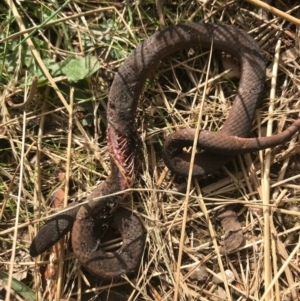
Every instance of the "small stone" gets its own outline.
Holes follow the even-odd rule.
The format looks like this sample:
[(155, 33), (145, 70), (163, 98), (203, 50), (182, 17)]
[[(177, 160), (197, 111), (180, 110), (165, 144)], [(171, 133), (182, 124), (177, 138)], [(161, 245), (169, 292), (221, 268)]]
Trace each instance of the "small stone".
[[(193, 271), (190, 276), (193, 280), (194, 279), (201, 281), (204, 281), (208, 276), (208, 274), (205, 268), (206, 267), (200, 266), (193, 270)], [(191, 269), (193, 269), (192, 267)]]
[[(227, 280), (228, 283), (231, 283), (235, 281), (235, 277), (232, 271), (230, 270), (225, 270), (225, 273)], [(219, 284), (225, 282), (222, 279), (222, 274), (220, 271), (217, 275), (218, 277), (213, 276), (213, 281), (215, 284)]]

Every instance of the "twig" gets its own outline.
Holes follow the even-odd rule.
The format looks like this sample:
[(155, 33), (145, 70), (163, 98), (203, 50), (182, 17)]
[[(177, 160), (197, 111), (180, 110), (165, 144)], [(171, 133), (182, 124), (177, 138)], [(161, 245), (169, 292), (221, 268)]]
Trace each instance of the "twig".
[(300, 25), (300, 20), (274, 7), (259, 0), (245, 0), (248, 2), (265, 10), (273, 14), (290, 22), (298, 26)]

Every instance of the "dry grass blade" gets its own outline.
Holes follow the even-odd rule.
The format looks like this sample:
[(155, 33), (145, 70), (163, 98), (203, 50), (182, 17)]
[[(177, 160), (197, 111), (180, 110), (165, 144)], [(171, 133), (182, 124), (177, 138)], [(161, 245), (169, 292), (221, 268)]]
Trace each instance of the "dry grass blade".
[(294, 24), (298, 26), (300, 25), (300, 21), (299, 19), (294, 17), (289, 14), (282, 11), (262, 1), (258, 0), (246, 0), (246, 1), (255, 5), (273, 14)]
[[(69, 106), (66, 101), (64, 97), (58, 88), (51, 75), (46, 67), (43, 62), (35, 46), (30, 38), (28, 38), (28, 34), (24, 32), (24, 37), (27, 38), (27, 43), (32, 52), (33, 55), (43, 71), (45, 75), (53, 87), (57, 90), (56, 92), (68, 112), (70, 112)], [(21, 30), (25, 30), (25, 26), (24, 25), (17, 9), (15, 5), (12, 1), (7, 1), (7, 3), (12, 11), (16, 19), (19, 23), (19, 26)]]

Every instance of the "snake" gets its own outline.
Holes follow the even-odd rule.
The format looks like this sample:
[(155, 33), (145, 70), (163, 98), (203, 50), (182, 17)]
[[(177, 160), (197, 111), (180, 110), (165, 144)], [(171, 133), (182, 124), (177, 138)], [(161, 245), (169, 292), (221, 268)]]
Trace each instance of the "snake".
[[(34, 238), (29, 249), (31, 257), (37, 256), (45, 251), (70, 231), (73, 251), (80, 264), (92, 274), (104, 280), (119, 279), (122, 275), (136, 272), (140, 264), (145, 246), (146, 231), (142, 221), (128, 209), (123, 208), (119, 205), (127, 194), (122, 192), (134, 186), (136, 154), (139, 150), (138, 143), (138, 129), (136, 121), (137, 106), (146, 82), (161, 61), (174, 53), (192, 48), (228, 53), (238, 61), (241, 71), (240, 80), (230, 112), (220, 132), (214, 132), (201, 130), (197, 138), (197, 147), (205, 151), (195, 153), (194, 166), (190, 166), (191, 156), (184, 148), (192, 146), (196, 135), (195, 129), (181, 129), (166, 137), (163, 147), (163, 159), (170, 171), (182, 176), (187, 176), (191, 169), (195, 177), (211, 174), (229, 161), (236, 155), (276, 146), (288, 141), (300, 128), (300, 123), (298, 119), (284, 131), (269, 137), (248, 138), (254, 118), (255, 111), (264, 92), (265, 77), (266, 69), (264, 55), (255, 40), (245, 32), (232, 25), (204, 23), (183, 23), (164, 28), (156, 32), (138, 46), (132, 51), (116, 73), (109, 92), (106, 114), (107, 118), (107, 141), (111, 164), (111, 171), (107, 178), (92, 191), (84, 205), (62, 211), (47, 221)], [(104, 251), (101, 246), (101, 235), (107, 228), (110, 223), (121, 233), (123, 244), (117, 251)]]

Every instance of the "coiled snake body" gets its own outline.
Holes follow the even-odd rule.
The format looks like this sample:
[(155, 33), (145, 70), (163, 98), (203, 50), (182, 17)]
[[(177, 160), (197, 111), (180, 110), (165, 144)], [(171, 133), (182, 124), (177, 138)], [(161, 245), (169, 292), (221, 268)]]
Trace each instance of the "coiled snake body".
[[(74, 252), (80, 263), (93, 274), (104, 279), (113, 278), (135, 271), (140, 262), (144, 246), (145, 234), (144, 228), (138, 218), (125, 209), (116, 210), (123, 195), (109, 195), (126, 189), (132, 186), (134, 182), (134, 162), (137, 149), (137, 132), (135, 118), (137, 104), (145, 82), (158, 63), (170, 54), (192, 47), (210, 49), (227, 52), (239, 60), (241, 68), (241, 78), (231, 111), (220, 133), (201, 131), (198, 139), (199, 147), (207, 151), (196, 155), (192, 173), (196, 176), (208, 174), (223, 166), (234, 155), (262, 149), (280, 144), (289, 139), (299, 128), (300, 124), (299, 120), (283, 132), (271, 137), (247, 139), (243, 138), (249, 135), (256, 107), (263, 90), (265, 78), (265, 65), (263, 56), (256, 42), (245, 33), (232, 26), (212, 24), (196, 24), (192, 23), (172, 26), (157, 32), (137, 47), (128, 57), (115, 76), (109, 95), (107, 110), (107, 118), (108, 122), (107, 137), (111, 161), (111, 173), (106, 180), (94, 190), (88, 198), (88, 203), (77, 209), (71, 209), (49, 220), (40, 230), (30, 246), (30, 255), (35, 256), (43, 252), (56, 242), (65, 234), (72, 229), (72, 244)], [(174, 172), (181, 175), (187, 175), (190, 168), (190, 155), (182, 151), (183, 147), (192, 145), (195, 133), (193, 129), (185, 129), (167, 137), (164, 146), (164, 160), (167, 166)], [(117, 252), (104, 252), (99, 246), (99, 238), (101, 232), (113, 215), (113, 224), (122, 232), (123, 244)], [(96, 199), (104, 196), (108, 196), (100, 199)]]

